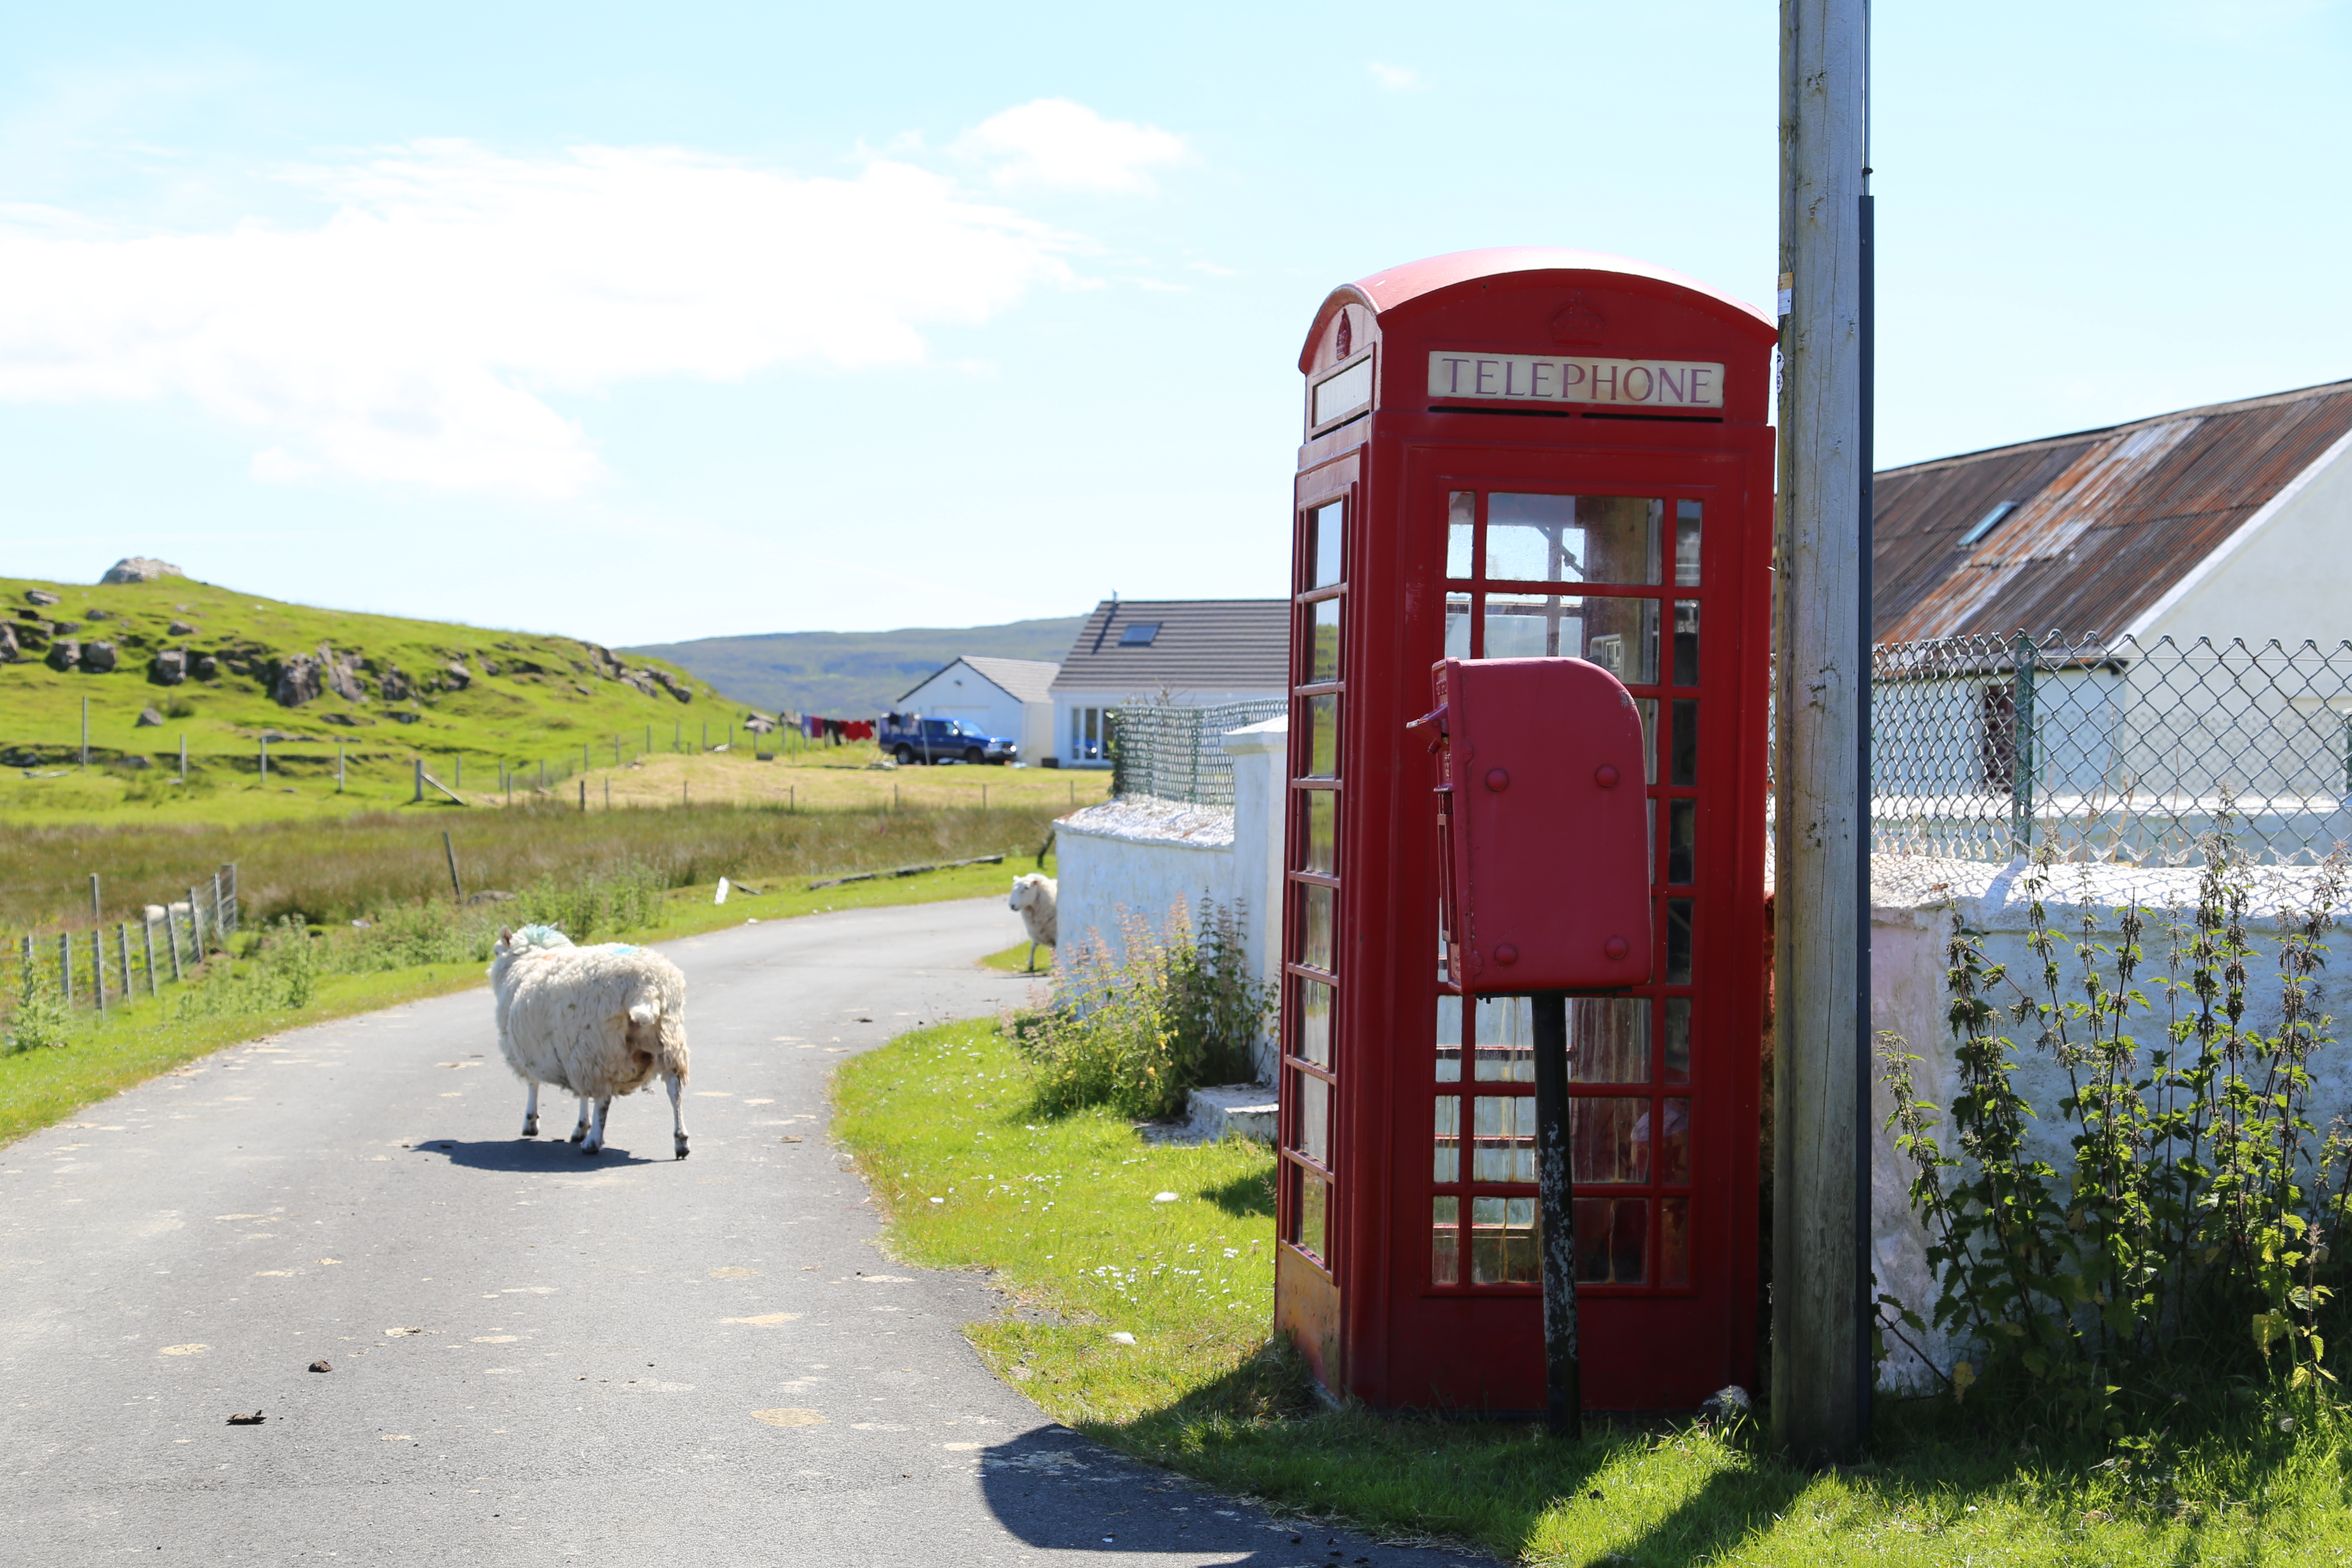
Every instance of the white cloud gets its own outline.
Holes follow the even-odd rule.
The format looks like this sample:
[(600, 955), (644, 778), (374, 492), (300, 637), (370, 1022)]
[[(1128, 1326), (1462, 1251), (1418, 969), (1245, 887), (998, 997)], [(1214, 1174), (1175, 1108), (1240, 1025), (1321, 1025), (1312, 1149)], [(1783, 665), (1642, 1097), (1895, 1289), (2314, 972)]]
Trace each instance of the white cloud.
[(1410, 68), (1393, 67), (1375, 61), (1368, 63), (1368, 71), (1377, 85), (1385, 89), (1392, 91), (1407, 91), (1418, 89), (1422, 85), (1418, 73)]
[(1011, 108), (987, 119), (960, 138), (951, 150), (965, 158), (994, 164), (990, 178), (1002, 188), (1035, 187), (1103, 193), (1147, 192), (1153, 188), (1150, 169), (1190, 162), (1192, 154), (1182, 137), (1154, 127), (1105, 119), (1090, 108), (1066, 100), (1046, 99)]
[(1012, 211), (963, 198), (948, 180), (898, 162), (875, 161), (854, 179), (806, 178), (670, 149), (583, 148), (562, 157), (507, 158), (462, 142), (420, 142), (368, 163), (301, 173), (336, 210), (315, 228), (245, 225), (209, 234), (99, 235), (22, 210), (0, 216), (0, 399), (53, 402), (185, 396), (217, 417), (270, 434), (251, 467), (256, 479), (286, 483), (322, 468), (369, 480), (556, 496), (575, 493), (603, 474), (586, 434), (541, 397), (663, 375), (732, 381), (782, 362), (811, 362), (845, 369), (923, 360), (925, 325), (985, 321), (1036, 286), (1074, 281), (1064, 258), (1076, 242)]

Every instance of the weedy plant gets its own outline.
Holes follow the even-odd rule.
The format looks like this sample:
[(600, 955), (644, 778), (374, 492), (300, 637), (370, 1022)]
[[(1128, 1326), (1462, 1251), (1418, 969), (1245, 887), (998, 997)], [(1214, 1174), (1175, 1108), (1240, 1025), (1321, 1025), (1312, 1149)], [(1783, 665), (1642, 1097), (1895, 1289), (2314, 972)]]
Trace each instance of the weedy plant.
[[(1982, 1381), (2042, 1420), (2123, 1440), (2138, 1422), (2173, 1403), (2187, 1368), (2207, 1379), (2238, 1371), (2284, 1394), (2322, 1397), (2336, 1378), (2326, 1363), (2322, 1313), (2332, 1294), (2329, 1242), (2347, 1213), (2352, 1148), (2340, 1121), (2322, 1136), (2310, 1121), (2313, 1055), (2333, 1042), (2312, 987), (2343, 894), (2346, 863), (2340, 851), (2319, 868), (2304, 907), (2278, 910), (2278, 1028), (2267, 1034), (2248, 1024), (2250, 973), (2262, 959), (2246, 930), (2253, 878), (2224, 820), (2207, 840), (2194, 909), (2119, 908), (2108, 933), (2086, 894), (2072, 941), (2051, 927), (2044, 903), (2058, 862), (2045, 851), (2028, 872), (2029, 945), (2040, 970), (2019, 976), (1986, 960), (1983, 932), (1956, 926), (1947, 972), (1958, 1088), (1946, 1116), (1918, 1096), (1911, 1057), (1898, 1037), (1881, 1036), (1882, 1073), (1892, 1093), (1898, 1146), (1915, 1167), (1909, 1198), (1931, 1234), (1927, 1259), (1940, 1279), (1935, 1322), (1979, 1351), (1948, 1374), (1957, 1397)], [(2021, 1046), (1999, 1031), (2005, 1016), (2025, 1045), (2062, 1068), (2067, 1089), (2053, 1107), (2036, 1108), (2017, 1087)], [(2063, 1162), (2041, 1158), (2030, 1131), (2046, 1108), (2066, 1131)], [(1880, 1297), (1880, 1329), (1901, 1337), (1926, 1323), (1892, 1297)]]
[(1034, 1103), (1039, 1112), (1053, 1116), (1099, 1104), (1137, 1119), (1164, 1117), (1181, 1110), (1192, 1088), (1246, 1078), (1252, 1070), (1251, 1047), (1273, 1007), (1275, 992), (1249, 973), (1244, 949), (1244, 915), (1240, 906), (1223, 907), (1203, 897), (1196, 921), (1181, 900), (1171, 906), (1164, 932), (1123, 906), (1115, 914), (1122, 943), (1117, 954), (1098, 933), (1093, 931), (1061, 955), (1052, 1005), (1013, 1019), (1013, 1036), (1038, 1066)]
[(19, 954), (20, 977), (15, 1006), (9, 1019), (7, 1050), (15, 1052), (58, 1047), (67, 1043), (71, 1020), (55, 978), (30, 948)]

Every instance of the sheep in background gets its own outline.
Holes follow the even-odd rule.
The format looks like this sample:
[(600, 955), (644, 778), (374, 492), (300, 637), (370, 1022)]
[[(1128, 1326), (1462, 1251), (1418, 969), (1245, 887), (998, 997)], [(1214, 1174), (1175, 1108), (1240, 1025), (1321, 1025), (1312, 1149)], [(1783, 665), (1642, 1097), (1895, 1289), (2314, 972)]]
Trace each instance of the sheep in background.
[(684, 1022), (685, 979), (674, 964), (653, 951), (623, 943), (577, 948), (559, 930), (536, 924), (501, 933), (490, 969), (500, 1047), (507, 1063), (529, 1086), (523, 1137), (538, 1135), (537, 1095), (541, 1083), (563, 1089), (580, 1098), (580, 1115), (571, 1139), (585, 1156), (601, 1152), (610, 1100), (664, 1079), (673, 1109), (675, 1158), (688, 1157), (688, 1136), (683, 1123), (681, 1094), (689, 1068)]
[(1041, 943), (1052, 949), (1057, 942), (1057, 882), (1041, 873), (1030, 873), (1014, 878), (1009, 902), (1011, 909), (1021, 914), (1030, 942), (1028, 968), (1034, 970), (1035, 948)]

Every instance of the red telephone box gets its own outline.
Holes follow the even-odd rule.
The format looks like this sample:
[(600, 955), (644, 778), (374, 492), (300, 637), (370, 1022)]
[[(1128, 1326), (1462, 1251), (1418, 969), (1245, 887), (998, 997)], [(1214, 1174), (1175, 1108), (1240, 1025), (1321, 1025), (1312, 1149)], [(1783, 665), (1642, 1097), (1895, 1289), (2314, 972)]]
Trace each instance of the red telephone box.
[[(1530, 1005), (1525, 997), (1467, 994), (1447, 977), (1440, 942), (1441, 863), (1424, 713), (1435, 661), (1572, 657), (1603, 667), (1624, 688), (1641, 721), (1640, 826), (1652, 900), (1648, 982), (1568, 1004), (1578, 1299), (1585, 1403), (1599, 1409), (1690, 1408), (1728, 1381), (1752, 1384), (1756, 1363), (1758, 1139), (1772, 439), (1768, 419), (1772, 323), (1751, 308), (1662, 268), (1592, 253), (1534, 248), (1468, 252), (1416, 262), (1333, 290), (1318, 312), (1298, 363), (1307, 383), (1296, 500), (1276, 1318), (1328, 1388), (1377, 1405), (1533, 1412), (1545, 1406)], [(1577, 924), (1577, 878), (1557, 888), (1562, 930)], [(1516, 720), (1538, 731), (1574, 712), (1527, 711)], [(1571, 811), (1545, 831), (1593, 832)]]

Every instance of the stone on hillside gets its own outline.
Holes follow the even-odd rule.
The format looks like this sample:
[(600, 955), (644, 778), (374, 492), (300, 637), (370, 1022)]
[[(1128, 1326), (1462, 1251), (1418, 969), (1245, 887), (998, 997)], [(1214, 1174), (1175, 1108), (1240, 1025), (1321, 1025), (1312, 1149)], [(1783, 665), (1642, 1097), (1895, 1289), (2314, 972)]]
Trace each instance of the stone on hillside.
[(19, 658), (21, 650), (14, 626), (5, 623), (0, 623), (0, 663), (13, 662)]
[(156, 581), (166, 576), (184, 576), (182, 570), (175, 565), (152, 558), (134, 556), (122, 559), (108, 569), (100, 580), (100, 584), (131, 584)]
[(444, 667), (443, 672), (450, 686), (456, 689), (462, 690), (470, 686), (473, 678), (471, 672), (461, 660), (454, 660)]
[(167, 649), (159, 652), (151, 663), (151, 679), (157, 684), (171, 686), (181, 684), (187, 676), (188, 655), (184, 649)]
[(61, 672), (72, 669), (79, 664), (82, 647), (78, 640), (61, 637), (51, 643), (45, 661), (49, 668)]
[(195, 630), (194, 626), (184, 621), (174, 619), (169, 625), (169, 635), (182, 637), (193, 635)]
[(312, 655), (298, 655), (277, 662), (270, 688), (270, 697), (280, 705), (290, 708), (299, 707), (318, 698), (323, 689), (321, 661)]
[(83, 646), (79, 667), (87, 673), (110, 673), (116, 669), (118, 663), (118, 649), (112, 642), (94, 641)]
[(104, 609), (93, 607), (84, 612), (86, 619), (93, 621), (104, 621), (113, 618), (111, 613)]
[(321, 716), (324, 722), (347, 727), (356, 727), (360, 721), (347, 713), (330, 711)]
[(396, 722), (404, 724), (413, 724), (419, 721), (421, 715), (412, 710), (394, 710), (388, 715)]
[(192, 675), (199, 680), (209, 681), (217, 679), (219, 668), (218, 661), (213, 655), (201, 653), (194, 656), (190, 668)]
[(356, 654), (336, 655), (329, 644), (322, 642), (319, 647), (318, 655), (322, 664), (322, 675), (327, 689), (348, 701), (363, 704), (369, 699), (356, 674)]
[(146, 770), (154, 766), (151, 758), (141, 754), (126, 754), (120, 758), (115, 765), (133, 771)]
[(406, 700), (415, 695), (414, 686), (398, 667), (386, 662), (378, 679), (382, 694), (389, 701)]
[(29, 604), (38, 606), (55, 605), (62, 602), (59, 595), (47, 590), (31, 589), (26, 592), (25, 597)]
[(164, 721), (163, 716), (152, 707), (146, 707), (142, 710), (135, 721), (135, 727), (161, 727)]
[(485, 673), (494, 677), (500, 673), (500, 667), (493, 660), (485, 655), (478, 655), (479, 662)]

